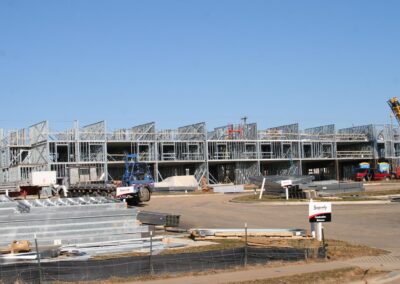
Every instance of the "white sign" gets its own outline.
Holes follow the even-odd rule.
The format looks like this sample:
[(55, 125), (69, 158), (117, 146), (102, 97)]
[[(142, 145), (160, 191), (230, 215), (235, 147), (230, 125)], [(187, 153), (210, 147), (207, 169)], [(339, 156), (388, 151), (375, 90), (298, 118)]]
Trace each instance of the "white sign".
[(128, 187), (117, 187), (116, 192), (116, 196), (118, 197), (129, 194), (134, 194), (138, 192), (138, 189), (135, 189), (134, 186), (130, 186)]
[(292, 180), (283, 180), (280, 182), (282, 187), (285, 187), (293, 185), (292, 184)]
[(32, 172), (31, 175), (31, 185), (36, 186), (42, 187), (51, 186), (56, 184), (56, 171), (38, 171), (36, 172)]
[(309, 222), (313, 223), (316, 222), (331, 222), (332, 206), (330, 202), (310, 202), (309, 205)]

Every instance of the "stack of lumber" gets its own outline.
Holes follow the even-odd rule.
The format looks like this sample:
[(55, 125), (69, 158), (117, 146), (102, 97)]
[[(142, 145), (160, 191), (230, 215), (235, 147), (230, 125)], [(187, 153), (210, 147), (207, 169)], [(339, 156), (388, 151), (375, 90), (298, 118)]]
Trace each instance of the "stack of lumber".
[[(191, 229), (189, 230), (191, 237), (197, 240), (204, 240), (227, 239), (240, 239), (246, 236), (246, 232), (244, 228), (238, 229)], [(301, 229), (247, 229), (247, 237), (255, 237), (278, 238), (288, 238), (303, 237), (306, 235), (306, 231)]]

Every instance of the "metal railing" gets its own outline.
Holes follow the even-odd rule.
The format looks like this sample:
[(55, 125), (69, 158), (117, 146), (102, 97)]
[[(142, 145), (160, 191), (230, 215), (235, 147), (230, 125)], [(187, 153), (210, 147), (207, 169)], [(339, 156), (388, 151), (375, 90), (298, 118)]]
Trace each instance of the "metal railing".
[(373, 158), (373, 154), (372, 151), (337, 151), (337, 158)]

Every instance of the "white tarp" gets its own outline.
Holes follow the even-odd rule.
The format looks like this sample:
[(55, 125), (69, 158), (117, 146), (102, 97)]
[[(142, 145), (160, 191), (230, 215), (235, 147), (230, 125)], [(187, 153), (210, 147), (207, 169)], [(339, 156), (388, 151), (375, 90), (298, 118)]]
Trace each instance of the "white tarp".
[(155, 188), (174, 188), (178, 187), (185, 188), (196, 188), (198, 187), (198, 183), (196, 179), (193, 175), (188, 175), (186, 176), (175, 176), (169, 177), (164, 180), (161, 182), (155, 183)]

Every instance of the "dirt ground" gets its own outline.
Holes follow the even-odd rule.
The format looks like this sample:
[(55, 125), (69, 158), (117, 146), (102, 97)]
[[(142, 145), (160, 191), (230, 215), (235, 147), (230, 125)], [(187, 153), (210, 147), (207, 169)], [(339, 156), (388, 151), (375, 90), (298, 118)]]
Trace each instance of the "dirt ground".
[[(230, 201), (235, 195), (228, 194), (222, 195), (205, 194), (193, 196), (157, 196), (140, 209), (145, 210), (174, 213), (181, 215), (181, 226), (185, 228), (203, 227), (218, 228), (242, 228), (246, 222), (250, 228), (300, 228), (309, 229), (308, 216), (308, 204), (296, 205), (276, 205), (269, 203), (235, 203)], [(325, 234), (327, 238), (347, 241), (388, 250), (399, 250), (398, 236), (400, 235), (400, 202), (387, 204), (347, 204), (333, 205), (332, 223), (324, 223)], [(382, 186), (376, 185), (367, 187), (367, 190), (375, 190), (392, 189), (400, 186), (400, 184)]]
[(316, 284), (331, 284), (344, 283), (361, 280), (367, 284), (369, 278), (382, 274), (382, 272), (373, 270), (371, 271), (366, 270), (356, 267), (348, 267), (350, 268), (345, 268), (325, 271), (321, 271), (317, 273), (306, 273), (293, 276), (287, 276), (272, 278), (255, 280), (239, 282), (231, 282), (227, 284), (307, 284), (311, 283)]
[[(190, 196), (157, 196), (141, 209), (146, 210), (172, 213), (181, 215), (181, 227), (186, 228), (238, 228), (243, 227), (246, 222), (250, 228), (303, 228), (309, 230), (311, 226), (308, 222), (308, 204), (296, 204), (276, 205), (272, 203), (238, 203), (229, 201), (237, 195), (229, 194), (222, 195), (218, 194), (199, 194)], [(400, 259), (400, 244), (398, 240), (400, 233), (400, 203), (378, 204), (365, 204), (361, 202), (357, 204), (333, 204), (333, 211), (332, 222), (323, 224), (326, 238), (346, 241), (355, 244), (364, 245), (389, 251), (394, 256), (395, 260)], [(387, 191), (391, 194), (400, 189), (400, 183), (389, 182), (391, 183), (374, 183), (366, 186), (366, 190), (370, 195), (370, 192)], [(340, 269), (334, 273), (345, 274), (358, 279), (364, 270), (345, 270), (354, 267), (350, 264), (345, 265), (341, 264), (330, 265), (328, 269)], [(277, 283), (287, 283), (283, 267), (281, 273), (274, 271), (274, 275), (282, 277)], [(311, 264), (303, 267), (296, 275), (303, 274), (317, 264)], [(254, 278), (262, 281), (254, 283), (276, 283), (268, 281), (260, 277)], [(208, 278), (199, 279), (193, 279), (194, 283), (200, 283)], [(243, 271), (243, 280), (250, 278), (247, 272)], [(236, 276), (226, 274), (226, 280)], [(260, 274), (266, 273), (266, 271), (259, 271)], [(338, 259), (345, 256), (338, 255)], [(288, 272), (293, 268), (287, 268)], [(395, 269), (400, 269), (396, 265)], [(241, 282), (238, 277), (237, 281)]]
[[(276, 205), (270, 202), (262, 203), (238, 203), (229, 201), (237, 195), (201, 194), (193, 196), (157, 196), (140, 209), (145, 210), (174, 213), (181, 215), (181, 227), (186, 228), (238, 228), (243, 227), (246, 222), (250, 228), (303, 228), (309, 230), (310, 226), (308, 222), (308, 204), (296, 204)], [(400, 269), (397, 261), (400, 256), (400, 247), (398, 239), (400, 235), (400, 203), (396, 202), (385, 204), (365, 204), (361, 202), (357, 204), (333, 204), (333, 211), (332, 222), (323, 224), (326, 238), (346, 241), (352, 243), (383, 249), (392, 252), (388, 262), (392, 262), (396, 269)], [(288, 275), (300, 274), (314, 266), (321, 265), (322, 272), (322, 264), (307, 264), (301, 270), (299, 266), (276, 269), (269, 272), (264, 269), (258, 272), (259, 277), (253, 279), (265, 281), (260, 275), (268, 275), (264, 278), (275, 277), (284, 277)], [(391, 191), (400, 189), (400, 183), (391, 183), (382, 184), (376, 183), (366, 186), (366, 192), (390, 190)], [(177, 279), (170, 281), (157, 281), (153, 283), (182, 283), (190, 279), (189, 283), (200, 283), (205, 280), (213, 281), (217, 278), (211, 275), (202, 279), (189, 278)], [(226, 277), (241, 282), (249, 281), (249, 274), (244, 271), (236, 275), (227, 274)], [(342, 263), (332, 262), (327, 269), (345, 269), (352, 267), (353, 263)], [(355, 264), (364, 264), (364, 259)], [(357, 270), (356, 277), (362, 272)], [(258, 283), (274, 283), (274, 282), (254, 282)], [(349, 275), (355, 272), (350, 270)], [(278, 280), (288, 280), (284, 278)]]

